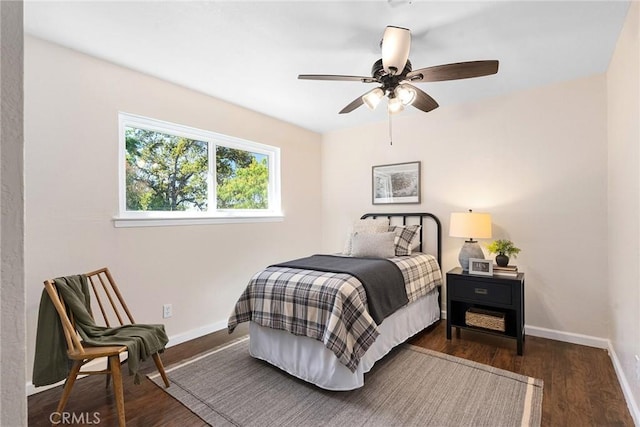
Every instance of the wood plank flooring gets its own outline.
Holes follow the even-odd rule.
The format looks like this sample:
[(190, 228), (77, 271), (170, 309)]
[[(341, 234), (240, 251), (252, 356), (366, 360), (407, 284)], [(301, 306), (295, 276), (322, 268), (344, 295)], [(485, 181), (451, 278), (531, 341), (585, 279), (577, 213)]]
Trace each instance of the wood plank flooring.
[[(603, 350), (530, 336), (525, 339), (524, 356), (516, 356), (515, 341), (470, 331), (462, 331), (460, 337), (447, 341), (445, 335), (445, 321), (411, 338), (411, 344), (542, 379), (544, 383), (542, 426), (634, 426), (608, 354)], [(127, 425), (143, 427), (160, 426), (204, 426), (203, 421), (144, 377), (141, 385), (134, 385), (132, 378), (127, 376), (124, 384)], [(76, 383), (65, 411), (85, 416), (90, 422), (96, 412), (102, 426), (116, 425), (117, 421), (111, 387), (105, 388), (104, 376), (91, 376), (80, 380)], [(246, 323), (230, 335), (223, 331), (208, 335), (168, 349), (162, 357), (166, 366), (182, 361), (247, 333)], [(30, 396), (28, 400), (29, 412), (29, 426), (50, 426), (49, 416), (55, 409), (61, 394), (61, 386), (53, 389)], [(153, 361), (147, 361), (141, 372), (148, 373), (154, 371)]]
[(424, 332), (410, 340), (411, 344), (529, 376), (544, 380), (542, 426), (630, 426), (634, 425), (607, 350), (583, 346), (531, 336), (526, 337), (523, 356), (516, 356), (516, 340), (464, 330), (458, 339), (454, 333), (451, 341), (446, 340), (445, 331), (446, 322), (442, 321), (433, 330)]

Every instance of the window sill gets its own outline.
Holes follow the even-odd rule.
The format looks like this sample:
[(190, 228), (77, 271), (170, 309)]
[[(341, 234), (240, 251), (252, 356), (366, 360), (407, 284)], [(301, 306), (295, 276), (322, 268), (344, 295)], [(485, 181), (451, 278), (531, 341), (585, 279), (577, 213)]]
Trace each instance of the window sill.
[(114, 227), (119, 228), (169, 226), (200, 225), (238, 223), (282, 222), (285, 216), (281, 214), (264, 214), (266, 215), (227, 216), (205, 217), (156, 217), (152, 218), (146, 217), (113, 217)]

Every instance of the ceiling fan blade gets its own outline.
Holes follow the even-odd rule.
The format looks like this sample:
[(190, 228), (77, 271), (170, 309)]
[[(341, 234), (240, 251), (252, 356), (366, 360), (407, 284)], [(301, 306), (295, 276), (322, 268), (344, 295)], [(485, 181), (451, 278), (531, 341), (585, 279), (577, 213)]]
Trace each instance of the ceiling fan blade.
[(339, 113), (340, 114), (344, 114), (349, 113), (364, 104), (362, 97), (363, 96), (360, 96), (352, 101), (352, 102), (343, 108)]
[(382, 57), (383, 67), (386, 72), (390, 74), (400, 74), (404, 69), (408, 59), (411, 42), (411, 34), (409, 29), (392, 26), (387, 26), (385, 30), (381, 44)]
[(336, 75), (330, 75), (308, 74), (302, 74), (298, 76), (298, 79), (315, 80), (338, 81), (359, 81), (365, 83), (372, 83), (377, 81), (374, 78), (365, 76), (358, 76)]
[(471, 78), (489, 75), (496, 74), (498, 70), (499, 61), (495, 60), (487, 60), (483, 61), (473, 61), (435, 66), (414, 70), (407, 74), (406, 79), (412, 82), (432, 82)]
[(439, 107), (439, 104), (429, 95), (420, 89), (412, 85), (407, 85), (416, 91), (416, 97), (412, 104), (414, 107), (419, 109), (425, 112), (428, 112), (435, 109)]

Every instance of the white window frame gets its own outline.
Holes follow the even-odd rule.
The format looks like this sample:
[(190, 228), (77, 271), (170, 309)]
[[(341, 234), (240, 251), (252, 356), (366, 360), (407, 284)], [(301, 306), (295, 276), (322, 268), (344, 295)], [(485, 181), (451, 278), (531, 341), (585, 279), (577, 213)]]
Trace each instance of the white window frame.
[[(119, 214), (113, 218), (115, 227), (157, 226), (249, 222), (265, 222), (282, 221), (280, 173), (280, 148), (186, 126), (126, 113), (119, 111), (119, 172), (118, 176), (119, 202)], [(126, 209), (126, 146), (125, 127), (134, 127), (183, 137), (208, 143), (208, 161), (210, 166), (207, 179), (208, 192), (208, 212), (168, 211), (131, 211)], [(267, 155), (269, 175), (268, 190), (268, 209), (215, 209), (217, 199), (215, 182), (216, 146), (222, 146)]]

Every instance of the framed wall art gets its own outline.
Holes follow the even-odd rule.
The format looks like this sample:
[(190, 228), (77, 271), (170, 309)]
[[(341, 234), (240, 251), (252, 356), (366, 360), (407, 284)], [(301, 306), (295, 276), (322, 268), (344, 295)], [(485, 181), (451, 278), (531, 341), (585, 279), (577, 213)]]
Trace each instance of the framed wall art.
[(372, 204), (401, 204), (420, 203), (420, 161), (414, 162), (372, 166)]

